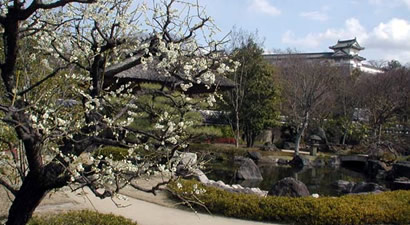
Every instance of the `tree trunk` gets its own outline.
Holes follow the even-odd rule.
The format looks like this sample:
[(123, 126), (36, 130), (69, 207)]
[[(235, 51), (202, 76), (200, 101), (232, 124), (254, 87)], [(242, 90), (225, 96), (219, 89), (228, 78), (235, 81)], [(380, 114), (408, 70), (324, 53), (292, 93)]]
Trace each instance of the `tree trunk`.
[(295, 156), (299, 155), (300, 142), (302, 131), (300, 133), (299, 131), (296, 137), (295, 144), (295, 150), (294, 155), (297, 155)]
[(8, 220), (6, 225), (25, 225), (32, 216), (34, 211), (44, 197), (49, 191), (42, 187), (43, 180), (39, 179), (39, 175), (29, 172), (28, 176), (26, 177), (11, 206), (9, 211)]
[(240, 127), (239, 118), (239, 113), (236, 109), (236, 139), (235, 137), (236, 141), (236, 148), (239, 148), (240, 132), (240, 130), (239, 125)]
[(347, 133), (348, 132), (347, 128), (345, 129), (344, 130), (344, 131), (342, 139), (342, 143), (340, 144), (345, 145), (346, 141)]
[(246, 129), (246, 139), (247, 147), (249, 148), (253, 146), (252, 133), (253, 132), (249, 130), (251, 129)]
[(298, 131), (295, 142), (295, 155), (299, 155), (299, 151), (301, 138), (307, 126), (309, 118), (309, 112), (306, 112), (304, 118), (302, 125), (302, 126)]

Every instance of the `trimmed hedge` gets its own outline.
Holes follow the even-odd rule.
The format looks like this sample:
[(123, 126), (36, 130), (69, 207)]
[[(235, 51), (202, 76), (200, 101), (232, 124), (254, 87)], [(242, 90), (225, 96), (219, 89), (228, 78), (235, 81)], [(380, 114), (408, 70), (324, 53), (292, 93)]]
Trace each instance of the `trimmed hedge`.
[(136, 225), (138, 224), (129, 219), (111, 214), (104, 214), (92, 211), (86, 210), (80, 211), (73, 211), (65, 213), (45, 216), (36, 216), (31, 219), (28, 223), (28, 225)]
[[(225, 216), (258, 221), (281, 222), (301, 224), (323, 225), (340, 224), (410, 224), (410, 191), (398, 191), (364, 195), (350, 195), (339, 197), (322, 197), (318, 198), (308, 197), (299, 198), (270, 196), (266, 197), (261, 197), (254, 195), (233, 193), (227, 192), (217, 188), (207, 187), (195, 181), (188, 181), (182, 180), (177, 182), (183, 185), (179, 189), (176, 182), (168, 185), (171, 191), (187, 199), (194, 201), (200, 200), (212, 213), (221, 214)], [(206, 189), (204, 194), (202, 189)]]

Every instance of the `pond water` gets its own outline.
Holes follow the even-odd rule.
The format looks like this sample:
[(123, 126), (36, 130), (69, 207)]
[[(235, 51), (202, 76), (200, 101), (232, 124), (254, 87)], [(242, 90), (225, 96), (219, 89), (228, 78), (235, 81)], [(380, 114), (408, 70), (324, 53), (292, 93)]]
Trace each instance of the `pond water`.
[(210, 163), (205, 171), (209, 179), (216, 180), (221, 180), (228, 184), (240, 184), (246, 187), (258, 187), (264, 190), (270, 190), (273, 184), (286, 177), (292, 177), (303, 182), (308, 188), (311, 193), (317, 193), (321, 196), (336, 196), (340, 195), (331, 184), (338, 180), (355, 181), (353, 182), (369, 181), (364, 174), (340, 167), (318, 167), (299, 169), (293, 168), (289, 166), (263, 165), (259, 165), (260, 170), (264, 179), (260, 182), (242, 181), (235, 180), (234, 177), (235, 172), (239, 166), (231, 162), (216, 162)]

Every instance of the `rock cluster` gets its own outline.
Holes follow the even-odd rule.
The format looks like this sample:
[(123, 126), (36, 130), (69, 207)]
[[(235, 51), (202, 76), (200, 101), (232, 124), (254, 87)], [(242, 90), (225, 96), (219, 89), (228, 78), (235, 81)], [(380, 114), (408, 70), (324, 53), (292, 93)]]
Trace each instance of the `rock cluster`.
[(387, 189), (380, 185), (376, 183), (370, 182), (361, 182), (357, 183), (349, 181), (339, 180), (332, 185), (339, 190), (337, 191), (343, 194), (356, 194), (373, 193), (377, 193), (382, 192), (387, 190)]
[(257, 188), (242, 187), (241, 185), (237, 184), (230, 185), (226, 184), (222, 181), (218, 181), (210, 180), (207, 177), (201, 170), (197, 169), (193, 171), (194, 175), (194, 177), (202, 183), (207, 186), (210, 186), (220, 188), (230, 192), (244, 193), (251, 194), (255, 194), (261, 196), (266, 196), (268, 192)]

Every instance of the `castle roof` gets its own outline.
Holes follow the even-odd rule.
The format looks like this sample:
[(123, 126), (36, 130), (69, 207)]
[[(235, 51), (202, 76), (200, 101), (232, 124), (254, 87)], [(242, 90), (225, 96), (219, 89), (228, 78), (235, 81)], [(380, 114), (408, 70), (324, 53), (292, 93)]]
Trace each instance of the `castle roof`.
[(354, 39), (344, 40), (338, 40), (337, 44), (333, 46), (331, 46), (328, 48), (335, 50), (349, 48), (353, 48), (359, 50), (364, 50), (365, 48), (360, 46), (355, 37)]

